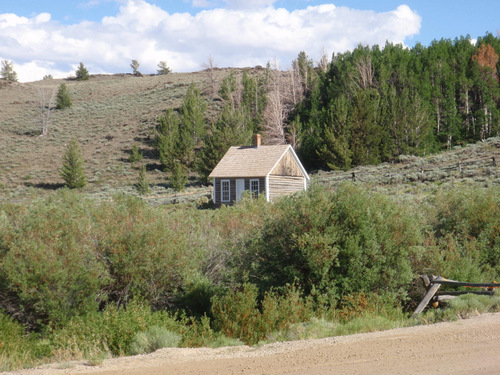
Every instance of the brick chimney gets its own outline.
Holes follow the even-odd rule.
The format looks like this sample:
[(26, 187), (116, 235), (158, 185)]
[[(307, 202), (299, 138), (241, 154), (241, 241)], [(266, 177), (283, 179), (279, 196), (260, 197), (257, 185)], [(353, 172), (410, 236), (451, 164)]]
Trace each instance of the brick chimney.
[(259, 134), (255, 134), (254, 137), (254, 145), (255, 147), (259, 147), (261, 144), (261, 135)]

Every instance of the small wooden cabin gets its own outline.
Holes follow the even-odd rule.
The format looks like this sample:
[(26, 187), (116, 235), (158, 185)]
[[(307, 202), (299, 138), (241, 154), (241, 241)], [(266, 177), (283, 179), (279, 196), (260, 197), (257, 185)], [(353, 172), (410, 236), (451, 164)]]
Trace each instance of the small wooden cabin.
[(309, 177), (293, 149), (290, 145), (260, 145), (260, 135), (255, 135), (254, 146), (231, 147), (213, 170), (209, 176), (213, 181), (213, 200), (216, 206), (223, 204), (232, 204), (239, 201), (246, 190), (255, 196), (265, 194), (267, 201), (272, 201), (278, 197), (307, 189)]

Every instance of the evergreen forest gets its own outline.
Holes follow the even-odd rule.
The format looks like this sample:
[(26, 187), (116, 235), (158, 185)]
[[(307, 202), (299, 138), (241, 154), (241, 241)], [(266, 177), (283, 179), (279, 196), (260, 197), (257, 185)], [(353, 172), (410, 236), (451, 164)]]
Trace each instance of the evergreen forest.
[[(500, 39), (488, 33), (474, 44), (469, 37), (461, 37), (454, 40), (444, 39), (432, 42), (428, 47), (418, 44), (412, 48), (387, 43), (383, 48), (376, 45), (372, 47), (358, 46), (355, 50), (334, 55), (325, 72), (318, 70), (317, 78), (309, 83), (304, 79), (307, 90), (306, 97), (291, 113), (289, 131), (298, 134), (297, 148), (306, 165), (311, 168), (348, 169), (353, 166), (379, 163), (394, 160), (397, 155), (425, 155), (500, 135), (500, 102), (499, 69)], [(301, 65), (312, 67), (312, 61), (307, 61)], [(303, 78), (306, 69), (301, 68)]]

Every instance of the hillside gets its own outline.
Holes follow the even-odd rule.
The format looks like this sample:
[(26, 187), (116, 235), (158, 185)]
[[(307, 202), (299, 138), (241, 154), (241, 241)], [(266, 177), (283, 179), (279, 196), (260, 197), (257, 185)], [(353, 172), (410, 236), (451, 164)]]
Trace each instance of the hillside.
[[(31, 195), (34, 187), (36, 194), (61, 187), (63, 182), (59, 174), (65, 147), (72, 138), (78, 138), (84, 156), (86, 172), (89, 184), (86, 190), (93, 193), (118, 188), (128, 188), (137, 181), (137, 172), (128, 161), (128, 156), (134, 144), (138, 144), (144, 155), (148, 168), (148, 178), (152, 184), (166, 184), (166, 176), (161, 172), (151, 151), (150, 143), (152, 131), (158, 117), (163, 111), (180, 105), (189, 85), (194, 82), (202, 91), (206, 88), (207, 76), (202, 72), (138, 77), (126, 74), (93, 76), (87, 81), (54, 79), (28, 83), (3, 83), (0, 89), (0, 177), (3, 197)], [(40, 137), (40, 90), (46, 90), (48, 97), (63, 82), (67, 85), (71, 95), (73, 107), (62, 110), (52, 110), (48, 135)], [(216, 75), (227, 74), (222, 70), (216, 70)]]
[[(133, 185), (137, 180), (138, 168), (127, 161), (133, 144), (138, 144), (145, 157), (143, 161), (148, 167), (148, 178), (153, 186), (153, 193), (145, 198), (151, 201), (174, 202), (186, 199), (197, 200), (210, 194), (210, 187), (190, 186), (183, 194), (175, 194), (168, 186), (168, 176), (162, 171), (151, 146), (152, 133), (158, 116), (167, 109), (180, 106), (189, 85), (193, 83), (205, 93), (209, 87), (209, 75), (205, 72), (175, 73), (169, 75), (136, 77), (129, 74), (92, 76), (88, 81), (54, 79), (28, 83), (2, 83), (0, 90), (0, 195), (2, 200), (14, 200), (46, 194), (62, 186), (63, 181), (59, 175), (59, 171), (66, 146), (72, 138), (78, 138), (84, 155), (86, 172), (89, 183), (85, 190), (90, 194), (107, 196), (117, 192), (134, 193)], [(450, 183), (483, 184), (499, 184), (500, 139), (493, 138), (484, 142), (424, 158), (401, 156), (398, 163), (381, 165), (376, 167), (361, 167), (345, 172), (328, 172), (312, 173), (322, 182), (335, 185), (345, 180), (352, 180), (354, 171), (356, 181), (370, 186), (375, 189), (389, 189), (399, 192), (411, 193), (418, 189), (426, 189), (434, 184)], [(63, 82), (68, 86), (73, 104), (71, 108), (63, 110), (52, 110), (48, 135), (40, 137), (40, 93), (43, 89), (48, 95)], [(226, 69), (218, 69), (214, 71), (219, 81), (230, 72)], [(209, 101), (209, 109), (214, 109), (218, 105), (217, 101)]]

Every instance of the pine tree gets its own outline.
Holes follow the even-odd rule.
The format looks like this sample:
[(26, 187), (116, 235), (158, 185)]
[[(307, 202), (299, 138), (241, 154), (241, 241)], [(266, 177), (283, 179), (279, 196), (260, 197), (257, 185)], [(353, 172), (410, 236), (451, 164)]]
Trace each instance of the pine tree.
[(140, 167), (139, 172), (138, 181), (135, 186), (140, 195), (144, 195), (149, 193), (151, 189), (150, 190), (150, 185), (146, 175), (146, 168), (144, 165)]
[(172, 72), (171, 71), (171, 70), (167, 65), (166, 61), (160, 61), (158, 65), (156, 66), (160, 69), (157, 70), (157, 74), (160, 75), (166, 75)]
[(159, 118), (154, 141), (156, 151), (158, 152), (160, 163), (165, 171), (172, 171), (173, 169), (175, 160), (182, 158), (180, 147), (178, 145), (180, 138), (179, 134), (180, 132), (180, 119), (177, 113), (171, 109), (169, 109)]
[(142, 152), (140, 151), (138, 146), (136, 145), (138, 144), (134, 144), (132, 148), (131, 153), (129, 157), (129, 162), (132, 163), (139, 161), (141, 161), (143, 158)]
[(84, 161), (77, 140), (73, 139), (67, 147), (65, 153), (63, 157), (63, 164), (60, 173), (65, 182), (67, 187), (71, 189), (84, 187), (86, 184), (86, 177), (84, 171)]
[(235, 111), (229, 103), (222, 110), (216, 123), (211, 127), (211, 131), (205, 135), (203, 139), (204, 143), (203, 147), (197, 155), (196, 168), (200, 175), (203, 182), (207, 182), (208, 176), (229, 148), (231, 146), (239, 146), (249, 144), (251, 140), (252, 130), (248, 124), (248, 118), (243, 111), (236, 109)]
[(173, 169), (170, 182), (171, 182), (171, 185), (174, 190), (179, 192), (184, 190), (188, 179), (186, 167), (182, 164), (178, 162), (176, 162)]
[(82, 62), (80, 62), (79, 66), (75, 73), (76, 75), (76, 79), (79, 80), (87, 80), (91, 77), (90, 76), (88, 71)]
[(71, 101), (71, 97), (68, 89), (65, 83), (61, 83), (61, 84), (57, 93), (56, 101), (56, 105), (57, 109), (62, 109), (71, 107), (72, 103)]
[(17, 73), (14, 71), (12, 63), (7, 60), (3, 60), (2, 63), (2, 67), (0, 72), (0, 76), (4, 79), (8, 81), (16, 82), (18, 80)]
[(194, 84), (191, 84), (188, 89), (181, 108), (182, 121), (186, 129), (191, 133), (192, 141), (195, 143), (199, 141), (203, 136), (205, 132), (205, 128), (206, 124), (205, 119), (205, 112), (207, 108), (207, 104), (200, 91)]

